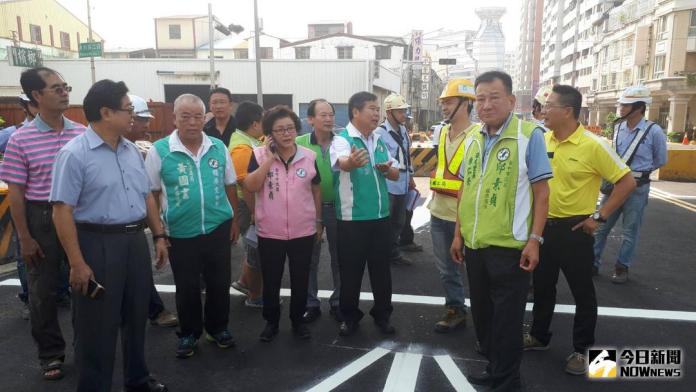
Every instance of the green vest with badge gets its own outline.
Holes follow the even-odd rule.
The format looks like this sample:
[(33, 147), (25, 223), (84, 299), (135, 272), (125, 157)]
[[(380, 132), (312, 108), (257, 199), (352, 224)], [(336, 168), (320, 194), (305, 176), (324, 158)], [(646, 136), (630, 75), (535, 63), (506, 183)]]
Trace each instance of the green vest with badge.
[(233, 211), (226, 194), (224, 181), (228, 152), (222, 141), (214, 138), (210, 138), (213, 144), (201, 159), (199, 167), (190, 156), (180, 151), (170, 151), (170, 136), (153, 143), (161, 159), (160, 175), (166, 196), (167, 204), (166, 208), (163, 212), (163, 218), (169, 230), (169, 236), (176, 238), (190, 238), (211, 232), (221, 224), (233, 217)]
[(321, 188), (322, 202), (326, 203), (335, 202), (335, 195), (333, 181), (333, 172), (331, 168), (330, 158), (328, 148), (325, 153), (319, 145), (311, 143), (313, 133), (309, 133), (297, 137), (295, 142), (299, 145), (310, 149), (316, 153), (316, 162), (319, 172), (321, 180), (320, 185)]
[(531, 135), (536, 126), (532, 122), (522, 121), (513, 116), (494, 144), (484, 164), (485, 138), (481, 132), (473, 132), (468, 135), (465, 141), (461, 199), (458, 208), (461, 234), (467, 248), (478, 249), (493, 246), (518, 249), (523, 249), (530, 233), (532, 218), (532, 192), (527, 174), (526, 151)]
[[(336, 211), (338, 220), (351, 221), (358, 221), (382, 219), (389, 216), (389, 202), (386, 179), (375, 167), (375, 163), (385, 163), (390, 159), (386, 144), (378, 137), (375, 142), (374, 160), (361, 167), (348, 172), (341, 170), (333, 172)], [(365, 144), (360, 137), (351, 137), (347, 130), (343, 130), (337, 137), (344, 137), (352, 147), (368, 150)]]

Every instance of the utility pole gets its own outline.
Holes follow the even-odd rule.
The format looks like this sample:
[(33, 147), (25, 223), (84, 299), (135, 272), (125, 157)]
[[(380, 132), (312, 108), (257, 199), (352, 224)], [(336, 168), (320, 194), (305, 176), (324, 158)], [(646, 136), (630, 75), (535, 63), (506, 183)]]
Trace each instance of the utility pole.
[(255, 60), (256, 68), (257, 90), (257, 104), (263, 107), (262, 77), (261, 74), (260, 49), (260, 31), (258, 13), (258, 4), (257, 0), (254, 0), (254, 14), (255, 36)]
[[(93, 39), (93, 34), (91, 20), (91, 11), (90, 0), (87, 0), (87, 6), (88, 28), (89, 34), (88, 38), (89, 42), (94, 42)], [(96, 82), (95, 67), (94, 57), (92, 56), (90, 57), (91, 79), (93, 85)], [(78, 45), (79, 47), (79, 42)]]
[(209, 50), (210, 84), (210, 90), (214, 89), (216, 86), (215, 68), (214, 61), (214, 24), (215, 22), (213, 18), (212, 8), (212, 4), (208, 2), (209, 31)]

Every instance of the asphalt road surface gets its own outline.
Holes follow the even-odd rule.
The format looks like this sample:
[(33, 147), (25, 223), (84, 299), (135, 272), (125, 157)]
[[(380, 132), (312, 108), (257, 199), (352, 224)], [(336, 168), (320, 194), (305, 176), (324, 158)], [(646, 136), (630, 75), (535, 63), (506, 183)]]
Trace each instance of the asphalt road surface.
[[(394, 302), (393, 324), (398, 333), (388, 339), (379, 334), (369, 317), (364, 318), (358, 333), (348, 338), (338, 336), (338, 325), (328, 314), (328, 303), (324, 300), (322, 317), (311, 325), (312, 337), (310, 341), (297, 341), (291, 334), (286, 301), (279, 336), (271, 343), (261, 343), (257, 338), (264, 325), (260, 310), (245, 307), (240, 293), (231, 292), (230, 328), (237, 341), (237, 348), (222, 350), (202, 340), (195, 356), (185, 360), (174, 358), (177, 341), (174, 328), (147, 327), (147, 357), (152, 374), (175, 391), (414, 391), (468, 391), (477, 389), (466, 383), (464, 375), (484, 369), (485, 361), (472, 349), (475, 339), (471, 321), (465, 327), (446, 335), (436, 334), (432, 328), (444, 312), (443, 292), (433, 260), (427, 211), (422, 207), (415, 213), (416, 241), (425, 247), (422, 253), (406, 254), (414, 260), (413, 266), (392, 267)], [(573, 301), (564, 279), (559, 280), (557, 306), (552, 326), (554, 336), (549, 351), (525, 353), (522, 365), (522, 382), (527, 391), (696, 391), (696, 377), (690, 371), (696, 358), (696, 223), (695, 187), (658, 182), (646, 212), (636, 259), (627, 284), (620, 286), (610, 283), (610, 277), (620, 238), (616, 232), (611, 236), (604, 259), (611, 262), (603, 265), (595, 283), (600, 308), (596, 334), (596, 346), (617, 348), (676, 347), (682, 348), (683, 378), (673, 381), (595, 381), (564, 373), (565, 358), (571, 352), (572, 310)], [(0, 347), (4, 354), (0, 372), (0, 391), (71, 391), (75, 390), (76, 374), (72, 352), (68, 350), (64, 379), (57, 382), (43, 382), (27, 320), (22, 320), (16, 277), (10, 274), (0, 278)], [(171, 269), (155, 272), (155, 280), (167, 307), (175, 310)], [(331, 290), (328, 254), (324, 251), (320, 269), (320, 290)], [(71, 344), (70, 310), (62, 309), (60, 315), (66, 341)], [(114, 375), (113, 391), (122, 389), (122, 364), (119, 356)], [(240, 248), (233, 249), (233, 279), (239, 274)], [(366, 313), (372, 302), (368, 298), (360, 303)], [(286, 270), (283, 287), (290, 288)], [(367, 280), (363, 284), (363, 292), (370, 292)], [(331, 291), (321, 291), (326, 297)]]

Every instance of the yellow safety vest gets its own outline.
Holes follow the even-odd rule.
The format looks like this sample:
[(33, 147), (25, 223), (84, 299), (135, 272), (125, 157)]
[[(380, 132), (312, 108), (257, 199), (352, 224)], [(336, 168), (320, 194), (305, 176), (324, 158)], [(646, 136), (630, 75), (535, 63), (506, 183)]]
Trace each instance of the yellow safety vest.
[(461, 165), (464, 155), (464, 142), (462, 141), (449, 162), (447, 162), (446, 155), (446, 143), (451, 124), (447, 124), (441, 129), (438, 147), (438, 154), (437, 167), (435, 172), (431, 173), (430, 188), (433, 191), (447, 196), (456, 197), (459, 189), (462, 183), (458, 176), (459, 169)]

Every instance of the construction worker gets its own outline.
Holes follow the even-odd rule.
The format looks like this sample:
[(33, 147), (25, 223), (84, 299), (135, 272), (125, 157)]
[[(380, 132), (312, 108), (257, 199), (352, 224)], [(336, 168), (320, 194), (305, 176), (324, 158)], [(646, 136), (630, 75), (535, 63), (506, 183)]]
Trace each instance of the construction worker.
[(542, 234), (548, 211), (548, 180), (552, 175), (542, 133), (534, 123), (520, 120), (513, 113), (516, 100), (512, 92), (512, 81), (509, 75), (500, 71), (489, 71), (478, 76), (475, 83), (477, 113), (483, 123), (480, 130), (469, 134), (465, 141), (464, 157), (460, 169), (461, 185), (455, 233), (450, 251), (455, 262), (463, 263), (465, 255), (471, 298), (471, 310), (481, 352), (490, 360), (485, 372), (468, 376), (470, 383), (489, 386), (494, 391), (520, 390), (521, 386), (519, 370), (522, 356), (522, 327), (530, 273), (537, 265)]
[[(585, 351), (594, 344), (597, 315), (597, 303), (592, 277), (593, 247), (593, 233), (602, 220), (623, 202), (636, 186), (628, 168), (610, 148), (598, 137), (585, 129), (578, 121), (582, 103), (582, 94), (576, 89), (567, 85), (555, 85), (542, 110), (545, 120), (551, 131), (545, 134), (545, 141), (554, 176), (549, 182), (550, 191), (548, 217), (544, 231), (545, 240), (540, 249), (540, 263), (534, 271), (534, 318), (530, 333), (524, 335), (524, 350), (547, 350), (552, 337), (550, 327), (556, 302), (556, 288), (560, 270), (563, 272), (575, 302), (575, 310), (573, 332), (573, 352), (567, 357), (565, 371), (576, 376), (587, 373), (588, 363)], [(616, 184), (616, 190), (612, 193), (611, 200), (596, 210), (596, 203), (602, 178)]]
[[(630, 168), (637, 184), (636, 188), (622, 205), (606, 218), (606, 222), (600, 226), (595, 235), (595, 243), (594, 247), (595, 261), (593, 274), (597, 275), (601, 262), (601, 258), (609, 233), (622, 215), (622, 241), (611, 282), (619, 284), (625, 283), (628, 279), (628, 271), (633, 259), (638, 240), (640, 226), (650, 190), (650, 174), (665, 164), (667, 160), (666, 135), (659, 125), (644, 118), (646, 107), (652, 103), (649, 88), (640, 85), (627, 88), (621, 95), (618, 101), (620, 118), (615, 121), (613, 147)], [(611, 192), (610, 187), (603, 187), (601, 192), (605, 194), (601, 202), (603, 204), (607, 202)]]
[(453, 261), (448, 251), (448, 247), (454, 235), (457, 216), (457, 193), (462, 184), (457, 175), (464, 155), (464, 139), (470, 132), (479, 130), (480, 126), (470, 121), (470, 115), (475, 99), (474, 85), (469, 79), (454, 79), (449, 81), (439, 98), (442, 111), (446, 119), (445, 124), (441, 129), (437, 143), (437, 169), (431, 174), (430, 187), (433, 193), (428, 207), (431, 213), (431, 235), (436, 264), (445, 293), (445, 316), (435, 324), (435, 332), (445, 333), (465, 325), (467, 317), (467, 308), (465, 304), (465, 289), (460, 266)]
[(534, 118), (536, 123), (546, 131), (547, 129), (544, 125), (544, 117), (542, 111), (543, 108), (546, 104), (548, 97), (552, 91), (552, 86), (545, 85), (539, 88), (533, 100), (532, 107), (532, 115)]
[[(148, 140), (148, 133), (151, 120), (155, 118), (144, 99), (138, 96), (132, 94), (128, 94), (134, 109), (132, 125), (124, 137), (134, 143), (145, 159), (148, 151), (152, 148), (153, 144)], [(154, 284), (154, 279), (151, 284), (148, 317), (152, 325), (164, 327), (173, 327), (178, 325), (178, 319), (175, 314), (166, 309), (162, 300)]]
[(413, 179), (413, 171), (410, 156), (410, 150), (411, 142), (407, 130), (404, 125), (407, 120), (407, 110), (411, 107), (401, 95), (392, 93), (384, 101), (384, 107), (386, 114), (386, 119), (375, 131), (385, 143), (389, 152), (399, 163), (399, 177), (395, 180), (387, 180), (387, 186), (390, 202), (390, 220), (392, 228), (392, 245), (390, 256), (390, 262), (395, 265), (411, 265), (412, 261), (401, 254), (399, 240), (406, 218), (407, 209), (406, 204), (409, 190), (415, 189), (415, 183)]

